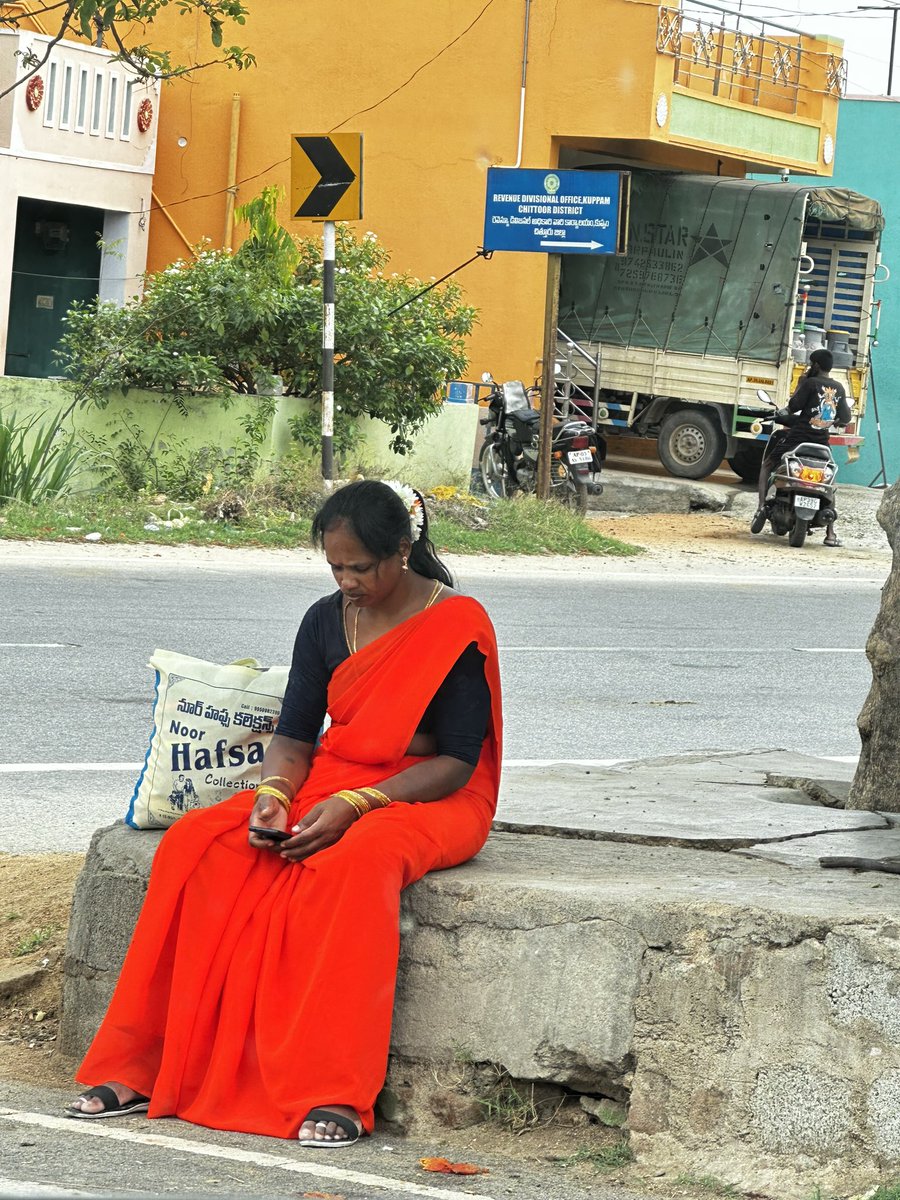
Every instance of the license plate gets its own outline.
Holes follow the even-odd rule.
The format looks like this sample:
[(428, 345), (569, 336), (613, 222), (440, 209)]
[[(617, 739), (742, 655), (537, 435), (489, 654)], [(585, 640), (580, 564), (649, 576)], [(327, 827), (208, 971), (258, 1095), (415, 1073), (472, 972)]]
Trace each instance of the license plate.
[(794, 499), (795, 508), (812, 509), (818, 510), (820, 503), (819, 498), (804, 495), (796, 495)]
[(592, 452), (589, 448), (582, 450), (575, 450), (568, 452), (567, 457), (569, 463), (574, 464), (586, 463), (591, 461), (592, 457)]

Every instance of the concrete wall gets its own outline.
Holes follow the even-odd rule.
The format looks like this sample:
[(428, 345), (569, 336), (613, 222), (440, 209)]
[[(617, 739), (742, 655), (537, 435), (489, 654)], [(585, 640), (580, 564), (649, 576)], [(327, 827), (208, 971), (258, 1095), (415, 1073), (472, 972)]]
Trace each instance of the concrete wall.
[[(235, 397), (227, 409), (218, 398), (189, 397), (187, 416), (154, 393), (135, 390), (111, 398), (107, 408), (79, 408), (65, 424), (91, 437), (105, 437), (124, 428), (124, 421), (138, 428), (146, 445), (158, 440), (176, 453), (214, 444), (226, 450), (240, 444), (244, 437), (241, 421), (259, 403), (256, 397)], [(362, 423), (363, 443), (358, 455), (360, 463), (417, 486), (430, 487), (442, 483), (468, 482), (481, 410), (472, 404), (445, 404), (421, 431), (409, 456), (397, 456), (388, 451), (390, 432), (384, 423), (370, 419)], [(0, 412), (53, 417), (68, 407), (72, 396), (58, 381), (0, 376)], [(289, 420), (303, 412), (307, 402), (295, 397), (281, 397), (278, 404), (267, 444), (263, 449), (263, 459), (281, 458), (291, 444)], [(81, 477), (84, 487), (100, 481), (95, 472)]]

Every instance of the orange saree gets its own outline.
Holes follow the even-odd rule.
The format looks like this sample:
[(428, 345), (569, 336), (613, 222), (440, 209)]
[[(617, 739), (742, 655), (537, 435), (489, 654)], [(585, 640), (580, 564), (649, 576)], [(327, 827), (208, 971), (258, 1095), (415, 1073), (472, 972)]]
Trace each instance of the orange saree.
[(155, 858), (146, 900), (108, 1012), (76, 1076), (84, 1084), (115, 1080), (151, 1097), (149, 1117), (173, 1116), (214, 1128), (293, 1138), (310, 1108), (331, 1103), (353, 1106), (371, 1132), (374, 1104), (386, 1071), (398, 955), (400, 891), (429, 871), (456, 865), (475, 855), (486, 840), (498, 795), (501, 743), (500, 683), (494, 632), (484, 609), (469, 597), (453, 596), (403, 623), (340, 664), (329, 683), (328, 709), (332, 722), (314, 756), (310, 774), (293, 802), (289, 825), (337, 789), (375, 785), (417, 761), (404, 754), (430, 700), (463, 650), (474, 641), (483, 654), (493, 711), (479, 761), (467, 786), (438, 802), (393, 805), (360, 818), (335, 845), (296, 865), (247, 845), (247, 819), (255, 797), (244, 791), (211, 808), (187, 813), (165, 834)]

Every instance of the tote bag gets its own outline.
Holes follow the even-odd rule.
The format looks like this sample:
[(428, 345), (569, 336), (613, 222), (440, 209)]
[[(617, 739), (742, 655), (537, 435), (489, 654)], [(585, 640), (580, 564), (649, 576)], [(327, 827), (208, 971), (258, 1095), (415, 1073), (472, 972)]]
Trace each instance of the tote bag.
[(206, 807), (258, 783), (263, 756), (276, 727), (289, 672), (286, 666), (263, 668), (254, 659), (218, 664), (157, 648), (149, 662), (156, 675), (152, 730), (145, 759), (125, 816), (126, 824), (139, 829), (166, 828), (192, 808)]

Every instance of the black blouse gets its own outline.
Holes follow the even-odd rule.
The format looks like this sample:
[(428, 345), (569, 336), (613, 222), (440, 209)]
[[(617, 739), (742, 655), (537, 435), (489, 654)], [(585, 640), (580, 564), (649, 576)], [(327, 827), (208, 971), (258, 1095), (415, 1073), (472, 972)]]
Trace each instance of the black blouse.
[[(306, 612), (296, 636), (290, 672), (277, 730), (279, 735), (310, 743), (316, 743), (326, 712), (328, 683), (334, 671), (350, 654), (343, 625), (343, 595), (338, 591), (314, 603)], [(490, 692), (484, 674), (485, 657), (473, 641), (462, 653), (427, 706), (417, 731), (434, 735), (438, 754), (457, 758), (473, 766), (478, 762), (490, 715)]]

